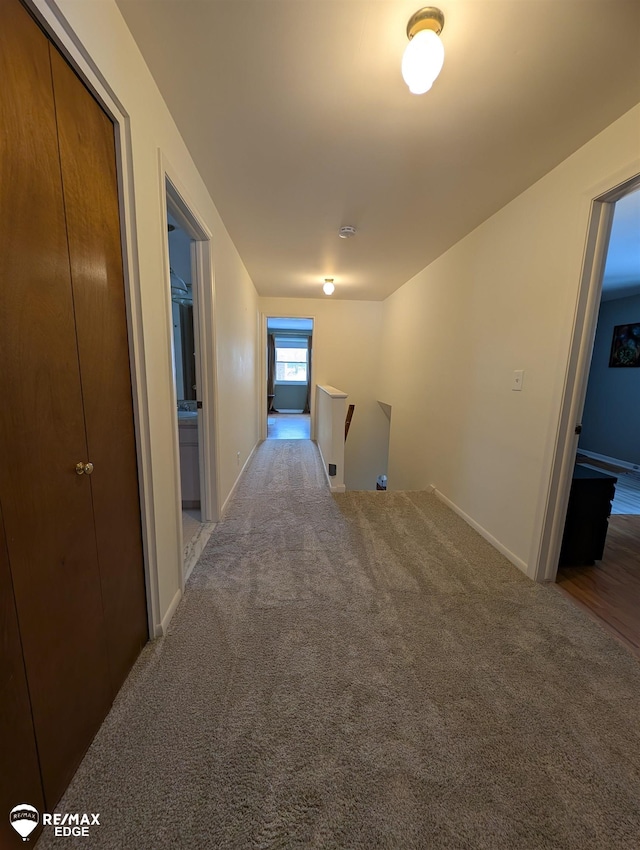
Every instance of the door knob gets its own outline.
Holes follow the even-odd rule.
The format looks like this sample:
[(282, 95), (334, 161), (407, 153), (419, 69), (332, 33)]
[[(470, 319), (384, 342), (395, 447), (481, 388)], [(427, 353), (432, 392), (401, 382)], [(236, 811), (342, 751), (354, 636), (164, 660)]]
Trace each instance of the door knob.
[(78, 475), (86, 474), (87, 475), (91, 475), (94, 469), (93, 463), (89, 462), (86, 463), (80, 462), (75, 465), (75, 470)]

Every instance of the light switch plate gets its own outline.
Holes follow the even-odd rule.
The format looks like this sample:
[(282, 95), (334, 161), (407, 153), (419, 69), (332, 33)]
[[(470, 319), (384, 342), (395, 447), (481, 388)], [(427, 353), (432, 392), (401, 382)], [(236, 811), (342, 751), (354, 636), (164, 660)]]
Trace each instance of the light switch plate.
[(524, 370), (516, 370), (513, 372), (512, 391), (521, 391), (523, 386), (523, 382)]

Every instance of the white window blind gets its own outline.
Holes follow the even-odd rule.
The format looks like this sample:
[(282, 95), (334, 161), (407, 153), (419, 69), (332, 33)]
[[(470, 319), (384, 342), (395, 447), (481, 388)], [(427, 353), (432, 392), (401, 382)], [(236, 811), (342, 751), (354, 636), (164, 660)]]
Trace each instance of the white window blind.
[(276, 358), (275, 367), (275, 379), (277, 383), (306, 383), (308, 375), (308, 338), (292, 336), (275, 336), (275, 343)]

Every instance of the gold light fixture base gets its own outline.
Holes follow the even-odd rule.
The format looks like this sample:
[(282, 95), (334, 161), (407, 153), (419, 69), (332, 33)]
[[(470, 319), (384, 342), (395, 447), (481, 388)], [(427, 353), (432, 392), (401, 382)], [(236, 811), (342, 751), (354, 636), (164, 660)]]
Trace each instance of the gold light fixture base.
[(439, 36), (444, 26), (444, 15), (441, 10), (435, 7), (424, 7), (412, 15), (407, 24), (407, 36), (410, 41), (419, 31), (430, 29), (434, 31)]

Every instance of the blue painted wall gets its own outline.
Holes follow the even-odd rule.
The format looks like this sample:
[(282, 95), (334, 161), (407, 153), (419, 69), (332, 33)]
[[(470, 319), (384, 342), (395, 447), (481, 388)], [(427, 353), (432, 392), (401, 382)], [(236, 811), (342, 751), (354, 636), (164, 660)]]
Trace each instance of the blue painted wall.
[(296, 410), (303, 411), (306, 402), (307, 390), (307, 385), (276, 384), (275, 389), (274, 410)]
[(581, 448), (631, 463), (640, 465), (640, 368), (609, 368), (609, 358), (614, 325), (640, 322), (640, 295), (602, 302), (600, 309), (583, 418), (583, 429), (579, 444)]

